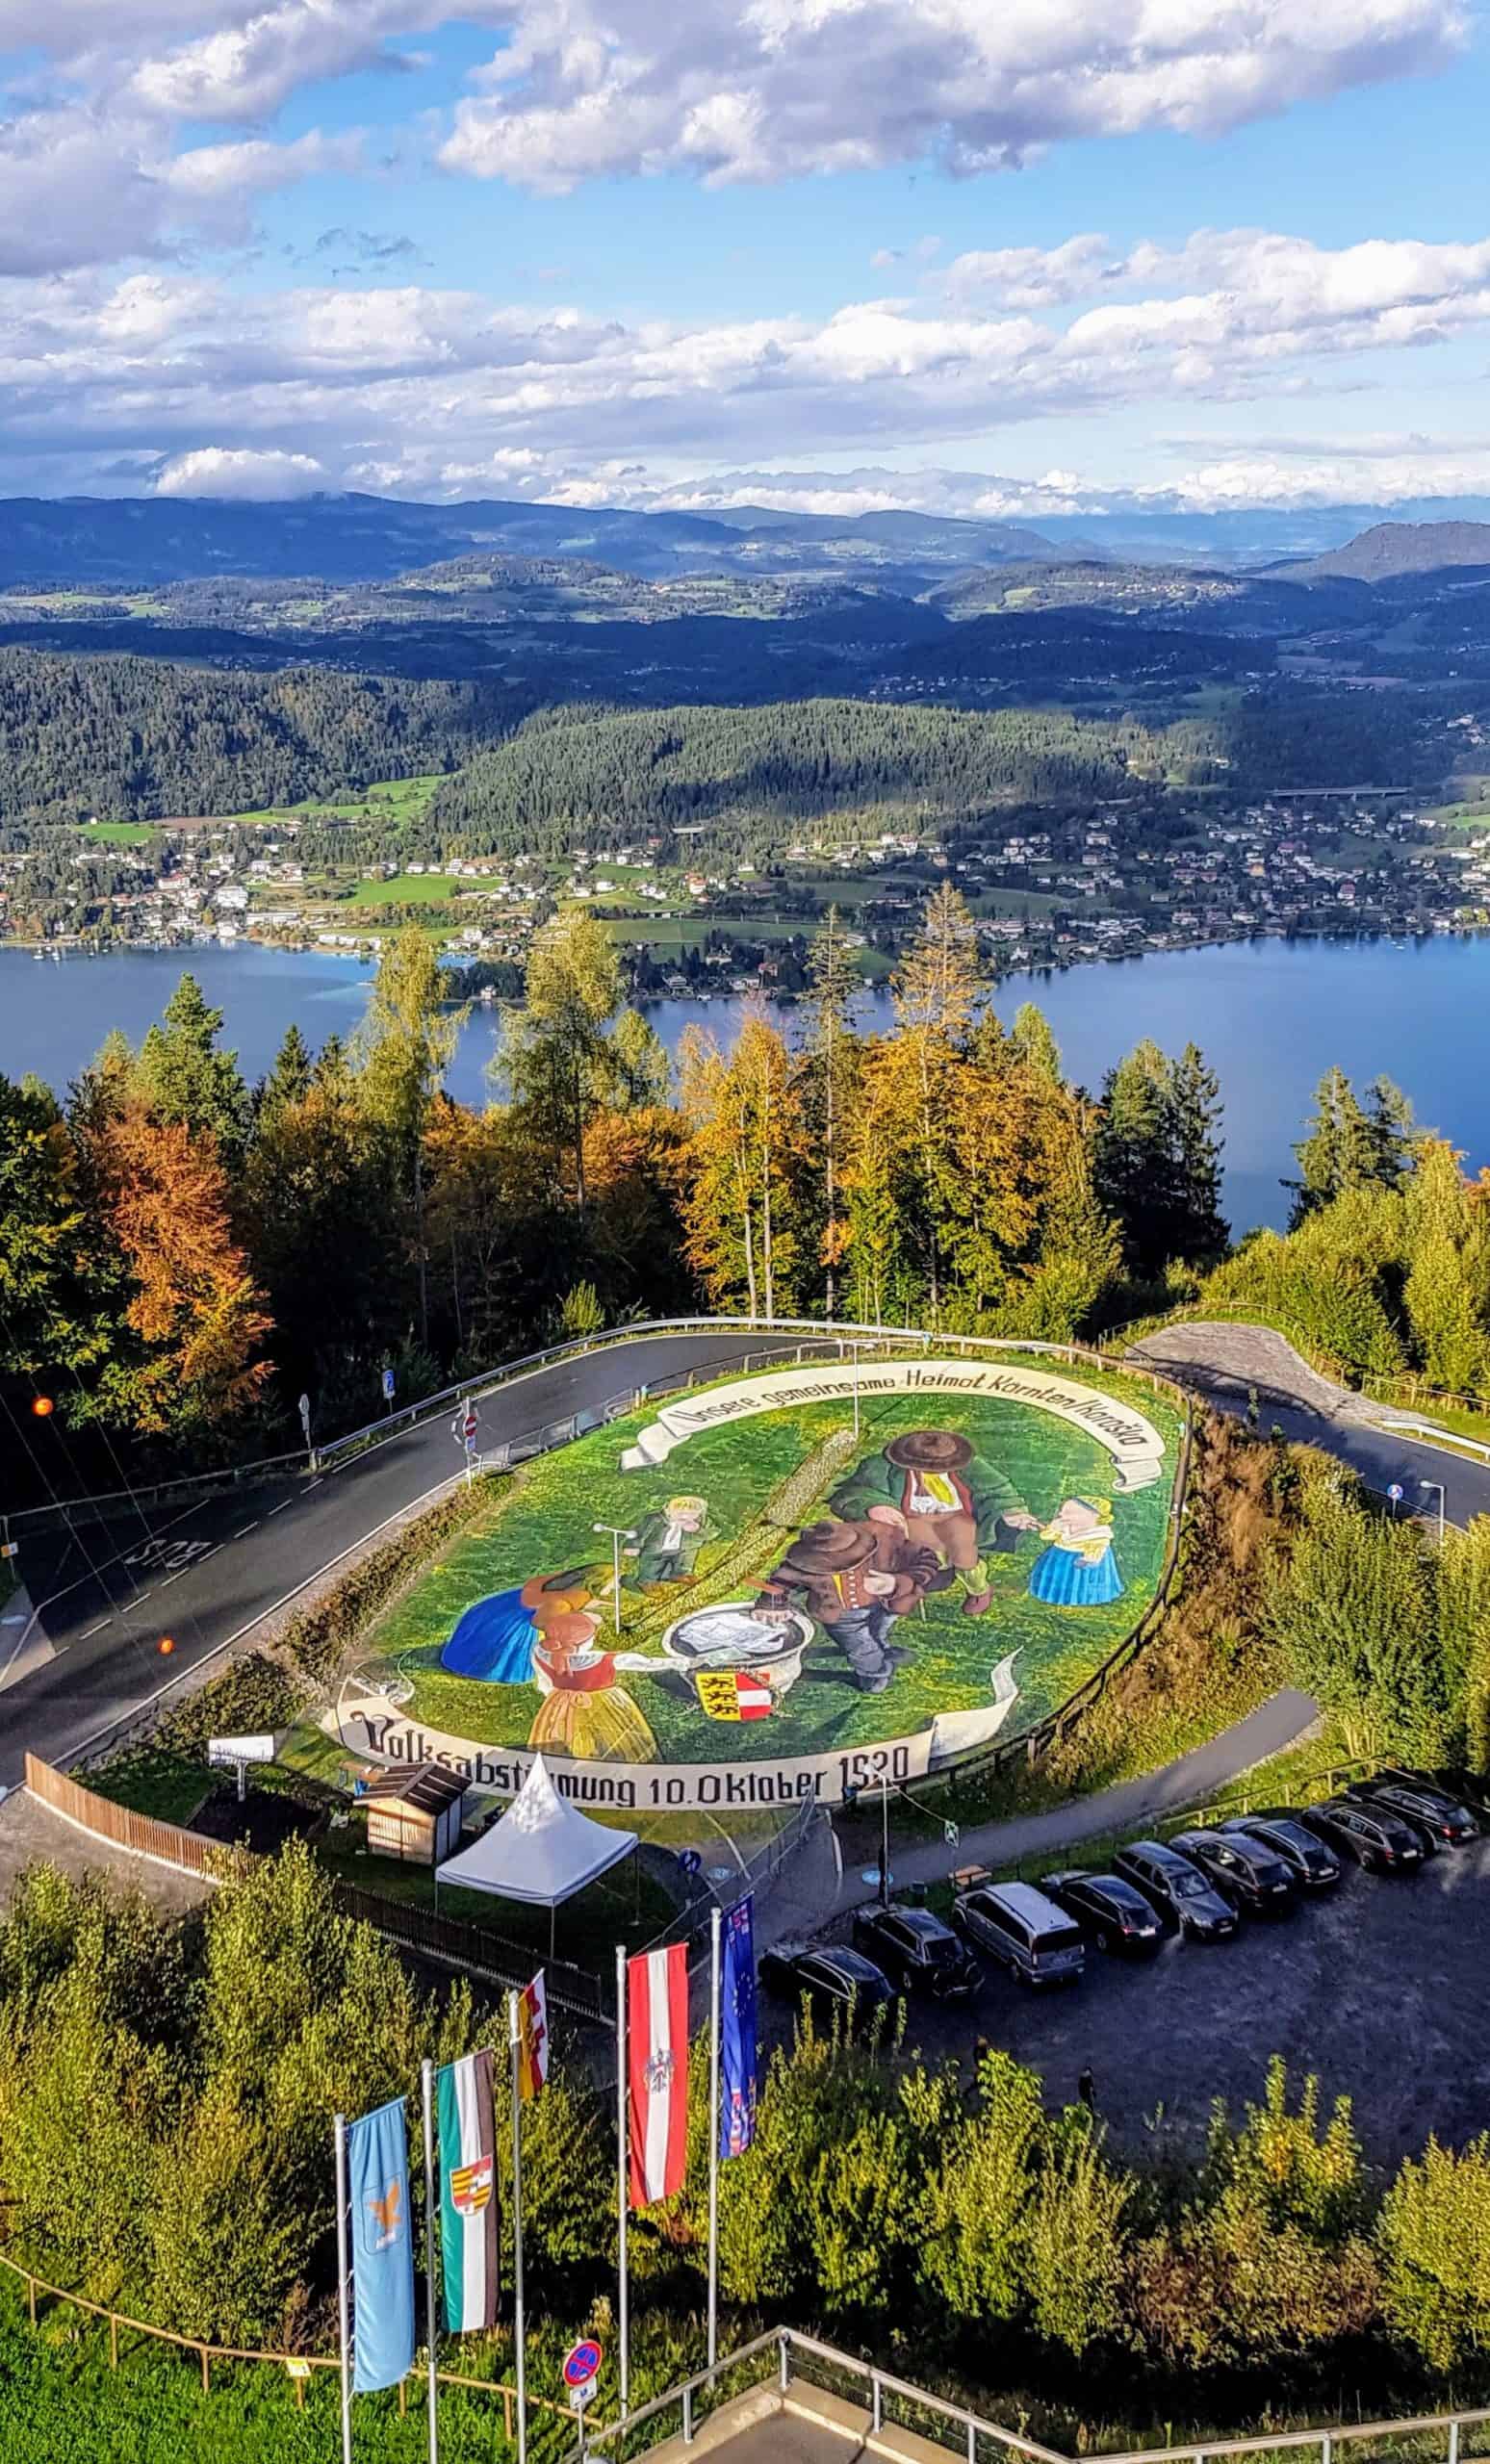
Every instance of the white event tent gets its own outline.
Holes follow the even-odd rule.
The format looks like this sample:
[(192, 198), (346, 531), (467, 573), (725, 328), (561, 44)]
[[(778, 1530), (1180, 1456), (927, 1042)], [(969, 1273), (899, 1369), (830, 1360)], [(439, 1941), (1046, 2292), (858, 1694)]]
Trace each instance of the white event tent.
[(587, 1817), (562, 1798), (540, 1753), (512, 1806), (473, 1845), (437, 1866), (435, 1884), (454, 1885), (553, 1910), (638, 1848), (637, 1835), (607, 1828)]

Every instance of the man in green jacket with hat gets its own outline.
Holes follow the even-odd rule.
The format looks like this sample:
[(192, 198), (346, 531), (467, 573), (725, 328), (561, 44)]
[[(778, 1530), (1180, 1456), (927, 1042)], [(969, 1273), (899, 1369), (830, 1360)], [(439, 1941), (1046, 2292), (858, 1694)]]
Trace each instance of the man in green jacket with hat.
[(982, 1615), (992, 1603), (985, 1553), (1016, 1549), (1019, 1535), (1040, 1527), (1007, 1476), (974, 1450), (967, 1438), (942, 1429), (906, 1431), (890, 1439), (881, 1451), (863, 1459), (831, 1500), (832, 1512), (848, 1521), (884, 1523), (916, 1548), (933, 1551), (940, 1566), (952, 1568), (963, 1590), (963, 1612)]

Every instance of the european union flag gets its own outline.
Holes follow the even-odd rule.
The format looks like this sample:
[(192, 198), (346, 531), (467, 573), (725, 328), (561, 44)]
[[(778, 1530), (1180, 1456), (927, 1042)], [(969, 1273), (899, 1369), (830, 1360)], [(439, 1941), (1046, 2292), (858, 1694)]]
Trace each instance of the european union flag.
[(719, 2153), (722, 2160), (741, 2154), (752, 2144), (755, 2136), (757, 2098), (757, 2024), (756, 1971), (753, 1939), (753, 1896), (747, 1896), (724, 1916), (722, 1935), (721, 2015), (721, 2102), (719, 2119)]
[(415, 2353), (414, 2279), (405, 2104), (400, 2096), (350, 2124), (347, 2135), (353, 2304), (353, 2388), (361, 2393), (393, 2387), (412, 2369)]

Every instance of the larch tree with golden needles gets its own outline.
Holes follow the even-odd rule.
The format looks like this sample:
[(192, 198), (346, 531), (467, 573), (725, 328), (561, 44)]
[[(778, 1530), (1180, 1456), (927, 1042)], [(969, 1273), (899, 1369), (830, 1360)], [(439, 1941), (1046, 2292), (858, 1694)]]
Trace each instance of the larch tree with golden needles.
[(788, 1059), (783, 1040), (758, 1009), (748, 1009), (728, 1058), (710, 1037), (692, 1027), (683, 1033), (679, 1057), (682, 1110), (689, 1133), (687, 1186), (683, 1203), (686, 1257), (714, 1301), (746, 1305), (750, 1317), (772, 1317), (790, 1300), (798, 1247), (788, 1167), (794, 1142), (794, 1114)]
[(158, 1122), (134, 1107), (98, 1128), (90, 1157), (106, 1222), (134, 1285), (124, 1317), (139, 1343), (135, 1360), (109, 1363), (97, 1394), (102, 1414), (144, 1434), (204, 1432), (243, 1415), (255, 1400), (270, 1372), (259, 1350), (273, 1325), (232, 1231), (226, 1177), (211, 1134), (193, 1139), (183, 1122)]
[(926, 1304), (933, 1325), (939, 1322), (944, 1273), (943, 1251), (949, 1229), (954, 1182), (964, 1167), (953, 1149), (954, 1081), (989, 985), (974, 919), (960, 894), (945, 882), (928, 903), (920, 933), (905, 954), (891, 983), (898, 1034), (881, 1048), (880, 1067), (887, 1074), (901, 1144), (912, 1168), (899, 1197), (909, 1229), (920, 1251)]

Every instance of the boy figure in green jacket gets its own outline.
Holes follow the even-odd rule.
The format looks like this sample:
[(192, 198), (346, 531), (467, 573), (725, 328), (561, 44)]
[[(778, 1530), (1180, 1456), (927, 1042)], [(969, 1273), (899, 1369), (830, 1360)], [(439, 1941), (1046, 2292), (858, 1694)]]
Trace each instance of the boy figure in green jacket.
[(845, 1520), (885, 1522), (915, 1546), (934, 1551), (940, 1564), (953, 1569), (963, 1586), (964, 1614), (983, 1614), (992, 1602), (985, 1553), (1015, 1549), (1019, 1536), (1040, 1527), (1007, 1476), (995, 1466), (975, 1453), (968, 1439), (944, 1430), (904, 1431), (860, 1464), (830, 1501), (833, 1513)]
[(696, 1496), (678, 1496), (648, 1516), (624, 1554), (636, 1560), (628, 1581), (639, 1589), (692, 1578), (702, 1547), (712, 1530), (706, 1500)]

